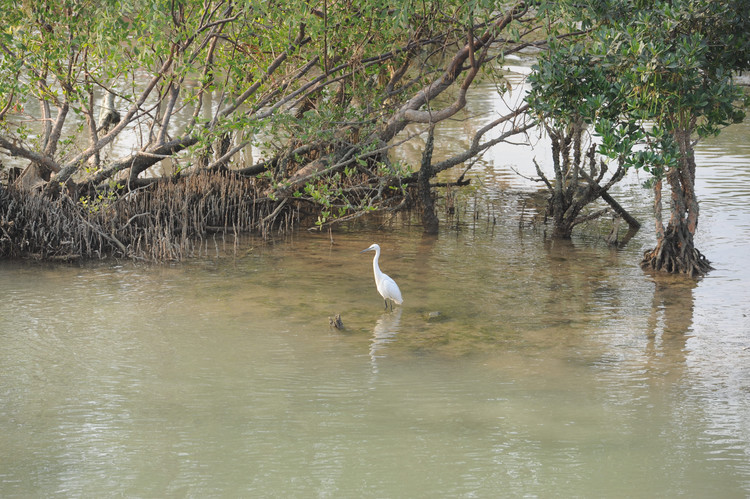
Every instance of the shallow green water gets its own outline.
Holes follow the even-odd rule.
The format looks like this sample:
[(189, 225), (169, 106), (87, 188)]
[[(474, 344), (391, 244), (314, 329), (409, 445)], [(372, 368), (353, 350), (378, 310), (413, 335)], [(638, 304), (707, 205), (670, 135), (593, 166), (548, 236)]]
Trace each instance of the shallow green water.
[[(333, 233), (334, 245), (327, 234), (296, 234), (275, 244), (246, 241), (237, 254), (218, 258), (213, 253), (172, 267), (110, 262), (77, 266), (0, 263), (0, 497), (500, 497), (747, 497), (750, 493), (750, 222), (750, 127), (744, 124), (701, 146), (698, 156), (701, 211), (699, 246), (717, 269), (700, 281), (644, 274), (636, 263), (654, 238), (648, 225), (622, 250), (609, 249), (591, 230), (567, 243), (545, 241), (541, 228), (518, 228), (519, 199), (503, 192), (532, 189), (509, 168), (521, 169), (530, 163), (501, 151), (475, 166), (475, 180), (481, 187), (477, 222), (472, 222), (473, 200), (463, 201), (459, 219), (445, 220), (439, 238), (424, 238), (419, 228), (403, 221)], [(406, 303), (391, 314), (384, 311), (372, 280), (371, 255), (357, 253), (374, 242), (384, 247), (380, 266), (399, 283)], [(650, 198), (635, 175), (617, 189), (616, 197), (647, 221)], [(339, 313), (347, 329), (330, 329), (329, 317)]]
[[(637, 267), (638, 249), (614, 251), (594, 240), (549, 244), (540, 233), (507, 223), (486, 229), (446, 231), (437, 239), (423, 239), (418, 228), (402, 227), (394, 231), (333, 233), (333, 246), (327, 235), (300, 234), (273, 246), (254, 245), (235, 258), (205, 259), (174, 266), (100, 264), (81, 267), (5, 263), (0, 267), (1, 317), (0, 495), (6, 496), (333, 496), (337, 497), (532, 496), (746, 496), (750, 491), (750, 363), (746, 283), (732, 258), (701, 283), (645, 276)], [(383, 247), (381, 267), (400, 283), (406, 304), (385, 314), (371, 278), (370, 256), (357, 253), (376, 239)], [(346, 330), (330, 329), (327, 317), (341, 313)], [(725, 252), (709, 244), (706, 251), (715, 257)]]

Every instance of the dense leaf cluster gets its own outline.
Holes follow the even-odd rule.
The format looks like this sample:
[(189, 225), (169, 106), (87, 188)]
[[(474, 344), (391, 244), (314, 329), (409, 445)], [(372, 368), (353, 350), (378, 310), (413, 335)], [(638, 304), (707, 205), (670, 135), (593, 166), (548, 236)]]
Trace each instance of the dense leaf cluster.
[(564, 126), (579, 121), (592, 125), (599, 137), (601, 154), (614, 159), (622, 158), (629, 165), (649, 170), (659, 176), (668, 168), (676, 165), (680, 153), (673, 137), (674, 131), (683, 130), (702, 136), (716, 134), (722, 127), (745, 118), (746, 95), (732, 81), (736, 72), (750, 69), (750, 1), (715, 2), (704, 0), (646, 1), (638, 0), (609, 0), (605, 2), (575, 2), (576, 9), (571, 5), (558, 6), (571, 24), (586, 27), (586, 33), (572, 41), (558, 41), (540, 58), (536, 71), (530, 79), (532, 88), (529, 98), (532, 110), (542, 119)]
[[(19, 175), (3, 173), (0, 183), (26, 193), (41, 192), (50, 197), (68, 195), (87, 207), (100, 198), (117, 203), (117, 196), (134, 196), (162, 181), (174, 182), (202, 172), (224, 172), (254, 180), (250, 203), (265, 215), (258, 222), (267, 226), (287, 211), (309, 211), (320, 223), (404, 205), (412, 165), (391, 162), (388, 149), (420, 137), (431, 125), (450, 118), (465, 107), (468, 88), (493, 62), (530, 44), (524, 39), (538, 28), (538, 20), (523, 2), (437, 0), (426, 2), (345, 1), (335, 2), (232, 0), (135, 0), (23, 2), (19, 9), (14, 1), (0, 0), (0, 153), (23, 172)], [(477, 155), (498, 141), (526, 129), (513, 119), (522, 113), (513, 109), (509, 116), (473, 137), (471, 150), (435, 169), (436, 173)], [(503, 138), (482, 141), (495, 126)], [(411, 123), (418, 128), (404, 132)]]

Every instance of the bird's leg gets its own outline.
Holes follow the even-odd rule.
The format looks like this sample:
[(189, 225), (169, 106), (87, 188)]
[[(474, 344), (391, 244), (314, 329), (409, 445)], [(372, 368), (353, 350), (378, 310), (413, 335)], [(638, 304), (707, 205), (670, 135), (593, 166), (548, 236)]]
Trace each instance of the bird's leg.
[(389, 309), (388, 308), (388, 303), (387, 299), (384, 300), (385, 306), (385, 310)]

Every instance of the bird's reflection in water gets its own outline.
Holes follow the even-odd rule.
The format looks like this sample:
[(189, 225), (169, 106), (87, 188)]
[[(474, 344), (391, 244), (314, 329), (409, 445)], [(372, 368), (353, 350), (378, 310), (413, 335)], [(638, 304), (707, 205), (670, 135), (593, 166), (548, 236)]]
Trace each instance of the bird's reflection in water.
[(369, 352), (373, 373), (378, 373), (378, 359), (385, 357), (385, 349), (388, 343), (393, 342), (400, 328), (400, 321), (402, 310), (400, 307), (391, 312), (384, 312), (374, 326)]

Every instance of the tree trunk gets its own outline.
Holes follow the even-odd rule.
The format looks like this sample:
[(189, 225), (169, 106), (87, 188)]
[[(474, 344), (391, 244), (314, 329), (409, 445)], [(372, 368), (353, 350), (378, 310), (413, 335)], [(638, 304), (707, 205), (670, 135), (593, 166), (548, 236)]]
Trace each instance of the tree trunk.
[(573, 218), (566, 217), (569, 206), (566, 202), (566, 197), (561, 187), (558, 189), (556, 184), (556, 191), (551, 195), (549, 209), (553, 217), (553, 225), (552, 238), (557, 239), (569, 239), (572, 237), (573, 225)]
[(423, 210), (422, 216), (425, 233), (430, 234), (437, 234), (439, 231), (439, 222), (434, 209), (434, 204), (430, 187), (429, 181), (432, 176), (432, 156), (434, 141), (434, 126), (430, 126), (429, 132), (425, 146), (420, 169), (418, 173), (418, 191), (420, 200)]
[(683, 273), (695, 277), (703, 276), (712, 269), (710, 263), (695, 246), (693, 240), (693, 235), (688, 229), (686, 223), (674, 224), (670, 223), (665, 232), (664, 237), (657, 241), (657, 246), (652, 250), (646, 252), (641, 263), (641, 267), (672, 273)]
[(622, 217), (627, 221), (632, 230), (637, 230), (640, 225), (620, 204), (606, 192), (625, 175), (625, 169), (621, 161), (618, 168), (604, 185), (600, 185), (607, 171), (605, 162), (596, 163), (596, 146), (592, 143), (585, 154), (583, 149), (584, 125), (580, 122), (570, 126), (556, 129), (550, 126), (546, 127), (551, 143), (554, 175), (554, 181), (549, 180), (542, 171), (540, 166), (534, 161), (537, 173), (546, 186), (549, 193), (547, 215), (552, 217), (553, 225), (551, 237), (555, 239), (571, 239), (574, 226), (599, 217), (607, 211), (602, 210), (582, 215), (584, 208), (597, 199), (602, 198)]
[(671, 189), (671, 215), (666, 229), (664, 229), (661, 212), (661, 191), (662, 183), (660, 179), (655, 185), (655, 211), (657, 226), (657, 244), (655, 248), (645, 252), (641, 267), (672, 273), (684, 273), (696, 278), (712, 270), (710, 263), (695, 246), (694, 239), (698, 221), (698, 203), (694, 188), (695, 182), (695, 166), (694, 153), (689, 131), (679, 131), (674, 134), (680, 149), (679, 167), (668, 170), (666, 177)]

